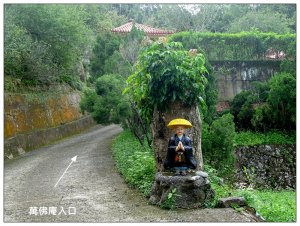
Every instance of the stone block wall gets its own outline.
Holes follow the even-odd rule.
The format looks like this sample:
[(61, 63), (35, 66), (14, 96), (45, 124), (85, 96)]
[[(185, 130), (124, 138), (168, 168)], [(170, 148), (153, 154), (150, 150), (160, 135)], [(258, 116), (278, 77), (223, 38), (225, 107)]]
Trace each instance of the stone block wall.
[(259, 145), (255, 146), (242, 146), (235, 149), (237, 178), (238, 181), (253, 185), (260, 188), (273, 188), (277, 189), (286, 188), (296, 188), (296, 145)]

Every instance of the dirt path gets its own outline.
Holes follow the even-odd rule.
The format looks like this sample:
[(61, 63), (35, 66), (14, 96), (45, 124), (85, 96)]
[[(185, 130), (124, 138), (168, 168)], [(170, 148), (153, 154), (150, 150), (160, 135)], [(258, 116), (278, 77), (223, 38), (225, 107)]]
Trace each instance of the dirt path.
[[(122, 129), (114, 124), (106, 127), (97, 126), (77, 136), (67, 139), (55, 144), (32, 151), (16, 159), (5, 162), (4, 171), (4, 222), (250, 222), (251, 218), (236, 212), (232, 209), (207, 209), (185, 210), (167, 211), (148, 204), (146, 199), (140, 194), (126, 185), (116, 170), (110, 149), (112, 140)], [(54, 186), (67, 168), (74, 156), (77, 156), (77, 161), (72, 163), (56, 187)]]

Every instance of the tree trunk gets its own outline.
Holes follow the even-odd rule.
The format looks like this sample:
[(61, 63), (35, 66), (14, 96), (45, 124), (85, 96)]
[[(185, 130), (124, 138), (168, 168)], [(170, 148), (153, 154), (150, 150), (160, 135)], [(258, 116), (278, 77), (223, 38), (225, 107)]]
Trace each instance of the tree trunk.
[(203, 161), (201, 147), (201, 120), (199, 111), (198, 106), (194, 106), (188, 107), (179, 102), (170, 103), (169, 110), (165, 112), (161, 112), (154, 110), (152, 122), (151, 127), (153, 138), (153, 146), (155, 154), (156, 162), (156, 168), (158, 172), (164, 171), (163, 162), (165, 161), (167, 153), (168, 142), (171, 137), (175, 132), (167, 127), (168, 123), (172, 120), (176, 118), (184, 118), (192, 123), (193, 127), (189, 129), (186, 129), (185, 134), (191, 138), (192, 142), (193, 151), (195, 158), (197, 162), (197, 166), (196, 170), (203, 170)]

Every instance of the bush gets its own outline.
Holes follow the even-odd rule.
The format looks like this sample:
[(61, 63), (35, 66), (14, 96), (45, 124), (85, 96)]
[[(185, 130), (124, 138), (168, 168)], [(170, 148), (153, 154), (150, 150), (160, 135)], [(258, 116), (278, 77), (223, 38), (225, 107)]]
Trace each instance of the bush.
[(202, 137), (202, 149), (204, 161), (206, 161), (215, 168), (224, 174), (232, 174), (230, 173), (233, 169), (234, 158), (233, 155), (233, 141), (235, 134), (235, 128), (233, 120), (233, 116), (230, 114), (226, 114), (221, 117), (213, 122), (211, 126), (205, 125), (203, 126)]
[(155, 172), (155, 165), (154, 154), (149, 146), (142, 146), (136, 138), (128, 131), (123, 131), (114, 141), (112, 147), (113, 153), (116, 163), (118, 169), (123, 176), (126, 182), (135, 187), (139, 189), (144, 195), (149, 196), (154, 178)]
[(296, 130), (296, 80), (295, 76), (288, 73), (280, 73), (271, 78), (270, 83), (270, 91), (267, 99), (267, 103), (269, 104), (271, 111), (269, 112), (272, 116), (273, 121), (275, 128), (281, 129), (292, 130)]
[(243, 91), (241, 92), (235, 96), (230, 105), (230, 112), (234, 117), (234, 121), (237, 128), (240, 129), (247, 128), (247, 129), (251, 128), (251, 119), (253, 115), (252, 100), (252, 93), (249, 91)]

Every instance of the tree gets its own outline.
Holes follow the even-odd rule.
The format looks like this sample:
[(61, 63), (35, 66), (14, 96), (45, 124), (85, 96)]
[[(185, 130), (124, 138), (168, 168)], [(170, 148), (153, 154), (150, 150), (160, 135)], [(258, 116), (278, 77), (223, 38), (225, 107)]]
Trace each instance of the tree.
[(126, 95), (122, 95), (122, 92), (125, 86), (125, 80), (122, 76), (114, 74), (108, 74), (102, 76), (97, 79), (95, 85), (95, 89), (87, 88), (83, 93), (80, 105), (82, 111), (87, 111), (91, 113), (93, 118), (99, 123), (104, 124), (114, 123), (118, 124), (122, 123), (125, 127), (127, 124), (127, 119), (130, 115), (130, 107), (128, 99)]
[(272, 115), (273, 121), (276, 127), (282, 129), (291, 130), (295, 130), (296, 126), (296, 79), (293, 75), (286, 73), (281, 73), (274, 76), (270, 81), (270, 91), (267, 99), (267, 103), (269, 104), (271, 109), (270, 114)]
[(159, 5), (159, 6), (155, 12), (146, 22), (146, 23), (155, 27), (165, 28), (166, 29), (179, 31), (183, 31), (190, 30), (192, 27), (192, 14), (185, 8), (179, 5), (171, 4), (173, 5)]
[[(22, 75), (21, 79), (27, 81), (45, 84), (56, 82), (65, 82), (74, 86), (79, 79), (77, 71), (77, 65), (83, 57), (84, 53), (92, 42), (91, 30), (85, 25), (86, 13), (79, 5), (57, 5), (37, 4), (33, 5), (29, 4), (20, 4), (18, 5), (5, 5), (5, 12), (6, 42), (5, 48), (11, 48), (4, 53), (8, 54), (12, 51), (18, 52), (20, 47), (15, 41), (21, 38), (26, 34), (26, 53), (21, 51), (24, 68), (20, 71)], [(15, 29), (12, 31), (16, 32), (19, 27), (19, 33), (14, 34), (15, 38), (11, 38), (11, 29), (13, 25)], [(13, 74), (19, 73), (17, 68), (10, 67), (9, 72)], [(8, 58), (13, 56), (11, 54)]]
[(271, 11), (260, 11), (256, 12), (249, 12), (238, 19), (234, 21), (228, 29), (228, 32), (232, 32), (234, 33), (244, 31), (250, 31), (254, 29), (255, 29), (261, 32), (272, 32), (280, 34), (291, 33), (292, 31), (290, 27), (292, 26), (290, 20), (289, 20), (283, 15), (279, 13)]
[(110, 32), (106, 32), (104, 33), (100, 33), (97, 37), (97, 39), (95, 45), (93, 49), (93, 53), (91, 57), (90, 70), (91, 68), (91, 80), (94, 81), (99, 77), (105, 74), (106, 72), (104, 66), (105, 68), (105, 61), (110, 57), (117, 51), (119, 50), (119, 46), (121, 42), (120, 37), (114, 35)]
[(194, 126), (190, 131), (190, 136), (193, 141), (193, 146), (195, 153), (195, 157), (199, 164), (198, 168), (202, 169), (203, 165), (202, 162), (201, 143), (200, 114), (198, 108), (199, 102), (204, 101), (201, 97), (204, 92), (204, 85), (206, 81), (204, 74), (206, 72), (204, 56), (200, 53), (192, 57), (183, 47), (180, 43), (172, 42), (170, 43), (156, 42), (142, 53), (139, 56), (135, 72), (127, 80), (128, 86), (124, 92), (128, 92), (142, 113), (147, 122), (152, 121), (151, 125), (151, 129), (153, 137), (153, 147), (156, 155), (157, 165), (157, 170), (163, 170), (163, 162), (166, 156), (168, 140), (171, 135), (172, 131), (168, 131), (166, 128), (167, 123), (176, 117), (182, 117), (191, 121)]

